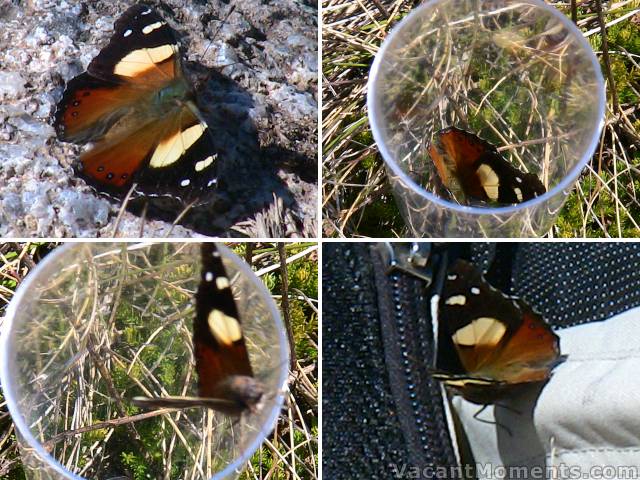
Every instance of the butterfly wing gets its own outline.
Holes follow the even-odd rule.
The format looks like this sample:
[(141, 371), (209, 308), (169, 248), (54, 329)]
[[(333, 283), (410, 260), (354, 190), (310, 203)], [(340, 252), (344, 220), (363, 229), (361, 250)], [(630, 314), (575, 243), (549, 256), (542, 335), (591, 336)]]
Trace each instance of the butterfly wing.
[(139, 4), (128, 9), (115, 23), (115, 32), (109, 43), (90, 63), (86, 72), (68, 81), (64, 94), (56, 109), (54, 125), (61, 140), (77, 143), (83, 143), (100, 139), (118, 119), (127, 114), (135, 107), (153, 104), (153, 94), (179, 80), (182, 76), (178, 46), (173, 31), (154, 10)]
[(542, 381), (549, 377), (550, 371), (559, 359), (559, 340), (544, 320), (519, 299), (508, 296), (491, 286), (482, 276), (479, 270), (469, 263), (459, 259), (448, 271), (440, 302), (439, 315), (440, 329), (447, 338), (446, 345), (455, 349), (459, 364), (438, 362), (440, 371), (435, 377), (463, 390), (467, 387), (491, 389), (503, 386)]
[(138, 185), (138, 190), (149, 195), (165, 194), (188, 199), (216, 185), (216, 156), (212, 138), (207, 125), (192, 99), (193, 94), (181, 71), (179, 50), (174, 30), (149, 6), (138, 4), (128, 9), (116, 22), (112, 39), (89, 64), (87, 71), (70, 81), (56, 111), (55, 126), (60, 139), (77, 143), (94, 142), (93, 148), (81, 155), (81, 175), (100, 190), (115, 194), (126, 192), (134, 180)]
[(487, 143), (476, 137), (454, 127), (450, 127), (436, 133), (434, 140), (429, 146), (429, 152), (438, 174), (444, 185), (456, 195), (461, 195), (480, 200), (489, 200), (481, 184), (476, 178), (474, 163), (490, 147)]
[(198, 397), (136, 397), (132, 399), (134, 404), (143, 408), (182, 408), (205, 407), (235, 416), (257, 408), (265, 392), (264, 386), (254, 378), (241, 325), (238, 309), (231, 290), (231, 282), (227, 275), (220, 253), (214, 243), (203, 243), (201, 251), (202, 260), (201, 279), (196, 295), (196, 316), (194, 321), (193, 340), (198, 380)]
[(439, 315), (440, 329), (448, 338), (457, 352), (462, 368), (459, 372), (475, 372), (486, 364), (491, 358), (493, 352), (512, 336), (519, 326), (517, 311), (515, 305), (483, 279), (479, 270), (466, 261), (457, 260), (447, 273), (440, 301)]
[[(196, 317), (194, 323), (194, 343), (197, 369), (199, 380), (199, 396), (235, 400), (243, 409), (258, 402), (262, 392), (253, 380), (253, 371), (250, 363), (237, 306), (232, 293), (230, 280), (227, 275), (219, 252), (214, 243), (204, 243), (202, 247), (202, 267), (201, 282), (196, 295)], [(236, 387), (240, 382), (243, 386), (241, 394)]]
[(521, 325), (501, 348), (496, 350), (479, 374), (494, 378), (498, 378), (502, 381), (511, 384), (538, 382), (546, 380), (549, 376), (551, 368), (561, 361), (558, 337), (543, 320), (539, 315), (534, 312), (523, 302), (518, 299), (522, 316), (522, 321)]
[(546, 189), (535, 174), (522, 172), (507, 161), (496, 151), (490, 151), (485, 153), (476, 161), (475, 168), (484, 192), (490, 201), (506, 204), (514, 204), (529, 200), (545, 193)]
[(144, 93), (140, 89), (127, 85), (120, 85), (98, 79), (85, 72), (69, 81), (62, 98), (56, 109), (54, 125), (59, 139), (63, 141), (75, 143), (85, 143), (102, 137), (114, 123), (128, 113), (135, 102), (140, 101)]
[(445, 186), (456, 195), (461, 194), (467, 198), (480, 201), (510, 204), (522, 202), (543, 194), (546, 190), (536, 175), (522, 172), (502, 157), (494, 146), (472, 133), (452, 127), (437, 131), (428, 149), (439, 177)]
[[(159, 185), (165, 192), (174, 192), (176, 196), (189, 197), (189, 192), (215, 184), (214, 168), (216, 168), (215, 155), (211, 153), (214, 147), (207, 124), (194, 113), (195, 105), (186, 105), (178, 108), (169, 115), (159, 119), (147, 119), (145, 124), (141, 118), (131, 122), (131, 128), (123, 128), (120, 134), (112, 135), (108, 134), (90, 150), (81, 155), (82, 175), (91, 183), (96, 183), (101, 187), (116, 191), (125, 187), (134, 179), (140, 183), (142, 192), (152, 185), (151, 192), (157, 191)], [(211, 185), (202, 185), (206, 181)]]
[(114, 24), (114, 33), (109, 42), (91, 62), (87, 69), (88, 73), (96, 78), (118, 84), (131, 83), (144, 90), (157, 90), (170, 83), (177, 77), (181, 76), (179, 49), (175, 32), (157, 12), (147, 5), (137, 4), (125, 11)]

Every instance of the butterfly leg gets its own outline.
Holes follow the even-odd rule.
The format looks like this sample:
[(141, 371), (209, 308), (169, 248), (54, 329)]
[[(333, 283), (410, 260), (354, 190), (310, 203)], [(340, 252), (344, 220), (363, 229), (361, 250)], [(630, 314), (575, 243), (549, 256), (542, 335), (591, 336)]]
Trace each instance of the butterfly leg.
[(494, 405), (505, 409), (506, 410), (512, 413), (514, 413), (518, 415), (522, 415), (523, 412), (514, 408), (509, 405), (501, 403), (497, 403), (497, 401)]
[(485, 404), (473, 415), (472, 419), (473, 418), (480, 422), (492, 425), (495, 425), (504, 429), (511, 438), (513, 435), (511, 430), (506, 426), (496, 421), (487, 420), (485, 419), (479, 418), (479, 416), (489, 405), (490, 404)]

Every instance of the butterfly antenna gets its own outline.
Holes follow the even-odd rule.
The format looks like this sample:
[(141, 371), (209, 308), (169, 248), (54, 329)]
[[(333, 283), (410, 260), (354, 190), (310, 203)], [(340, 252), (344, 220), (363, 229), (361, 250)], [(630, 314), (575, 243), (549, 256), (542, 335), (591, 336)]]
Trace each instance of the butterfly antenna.
[(210, 47), (217, 36), (220, 32), (222, 27), (227, 21), (230, 16), (234, 11), (236, 6), (234, 4), (229, 10), (225, 16), (220, 22), (220, 24), (212, 37), (210, 42), (203, 53), (202, 58), (204, 59)]

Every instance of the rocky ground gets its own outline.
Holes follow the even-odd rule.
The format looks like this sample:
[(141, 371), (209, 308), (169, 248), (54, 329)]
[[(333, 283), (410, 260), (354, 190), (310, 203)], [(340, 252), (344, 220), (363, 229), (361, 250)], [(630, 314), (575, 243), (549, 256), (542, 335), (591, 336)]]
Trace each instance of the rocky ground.
[[(6, 0), (0, 0), (0, 205), (0, 235), (16, 237), (147, 237), (213, 235), (227, 237), (254, 236), (315, 236), (317, 228), (317, 11), (315, 2), (290, 0), (246, 0), (242, 2), (172, 0), (148, 2), (179, 32), (185, 53), (187, 73), (198, 87), (198, 105), (222, 142), (234, 145), (230, 155), (220, 161), (220, 178), (224, 187), (204, 203), (184, 213), (184, 204), (156, 204), (143, 197), (123, 204), (101, 195), (73, 173), (81, 147), (57, 141), (52, 125), (53, 114), (64, 89), (64, 83), (82, 71), (111, 37), (114, 22), (129, 4), (124, 2), (92, 1), (79, 2), (36, 0), (17, 6)], [(231, 5), (237, 6), (224, 22)]]

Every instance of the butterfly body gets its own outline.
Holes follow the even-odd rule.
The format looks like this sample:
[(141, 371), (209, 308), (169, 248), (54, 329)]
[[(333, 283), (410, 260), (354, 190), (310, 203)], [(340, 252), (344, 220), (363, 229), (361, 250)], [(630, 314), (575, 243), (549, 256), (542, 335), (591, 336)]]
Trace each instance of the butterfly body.
[(138, 185), (138, 191), (152, 196), (165, 195), (181, 198), (190, 198), (216, 186), (216, 156), (210, 130), (196, 104), (194, 91), (183, 72), (176, 32), (150, 6), (139, 4), (128, 9), (115, 23), (113, 37), (87, 67), (87, 71), (69, 81), (56, 110), (54, 125), (60, 140), (81, 144), (91, 143), (92, 147), (81, 154), (79, 172), (90, 184), (105, 193), (126, 193), (134, 182)]
[(142, 408), (156, 409), (161, 408), (177, 408), (184, 409), (205, 407), (236, 418), (246, 412), (254, 412), (258, 410), (264, 394), (264, 386), (253, 377), (234, 375), (220, 382), (214, 396), (200, 395), (196, 397), (180, 396), (146, 397), (136, 397), (132, 400), (134, 404)]
[(449, 127), (437, 132), (429, 146), (428, 150), (442, 184), (451, 191), (456, 199), (503, 204), (514, 204), (529, 200), (543, 194), (546, 190), (536, 175), (520, 171), (500, 155), (495, 146), (475, 135), (455, 127)]
[(147, 408), (173, 407), (178, 408), (203, 407), (211, 408), (231, 416), (238, 416), (247, 411), (253, 411), (257, 409), (265, 393), (265, 386), (254, 377), (247, 350), (238, 310), (231, 289), (230, 281), (224, 268), (219, 251), (214, 243), (203, 243), (202, 248), (202, 264), (201, 281), (196, 294), (196, 314), (193, 327), (193, 339), (196, 369), (198, 376), (198, 397), (172, 397), (134, 398), (134, 404)]
[(517, 389), (533, 383), (543, 382), (548, 379), (554, 366), (561, 362), (559, 339), (544, 320), (519, 298), (508, 296), (491, 286), (474, 266), (459, 259), (448, 272), (441, 296), (438, 321), (441, 344), (438, 354), (437, 370), (432, 376), (440, 380), (470, 401), (481, 404), (492, 403)]

